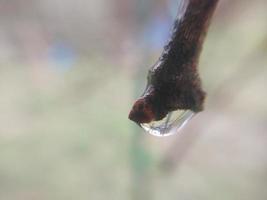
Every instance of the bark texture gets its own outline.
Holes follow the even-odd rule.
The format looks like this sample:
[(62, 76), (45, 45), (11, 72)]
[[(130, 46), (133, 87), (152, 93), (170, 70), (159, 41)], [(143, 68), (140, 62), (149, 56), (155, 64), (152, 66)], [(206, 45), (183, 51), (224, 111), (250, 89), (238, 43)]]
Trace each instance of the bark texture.
[(147, 79), (147, 86), (143, 94), (134, 104), (129, 116), (129, 118), (137, 123), (148, 123), (152, 121), (159, 120), (165, 117), (167, 113), (179, 109), (189, 109), (195, 112), (199, 112), (203, 110), (203, 105), (205, 97), (205, 93), (201, 87), (201, 83), (197, 68), (202, 46), (214, 11), (219, 0), (182, 0), (179, 8), (177, 17), (175, 21), (171, 38), (165, 47), (162, 54), (154, 66), (149, 71)]

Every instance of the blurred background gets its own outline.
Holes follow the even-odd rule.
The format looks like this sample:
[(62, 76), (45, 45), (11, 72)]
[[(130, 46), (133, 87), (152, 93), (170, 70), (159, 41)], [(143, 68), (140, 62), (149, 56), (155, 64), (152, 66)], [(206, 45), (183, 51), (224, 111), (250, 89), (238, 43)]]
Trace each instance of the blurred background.
[(199, 68), (204, 87), (208, 94), (204, 112), (199, 114), (177, 135), (165, 138), (156, 138), (145, 133), (126, 118), (134, 100), (142, 93), (145, 86), (147, 70), (152, 66), (161, 53), (164, 44), (168, 38), (178, 5), (179, 0), (9, 0), (0, 0), (0, 187), (0, 199), (7, 200), (74, 200), (104, 200), (108, 199), (121, 200), (131, 199), (136, 200), (210, 200), (267, 200), (267, 194), (267, 106), (266, 102), (267, 68), (267, 0), (221, 0), (213, 20), (202, 54)]

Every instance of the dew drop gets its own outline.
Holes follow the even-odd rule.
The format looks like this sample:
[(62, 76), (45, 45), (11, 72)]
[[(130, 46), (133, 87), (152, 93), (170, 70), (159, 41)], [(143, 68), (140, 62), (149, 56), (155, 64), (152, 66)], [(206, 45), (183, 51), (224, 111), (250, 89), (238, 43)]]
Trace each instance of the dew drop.
[(190, 120), (196, 113), (190, 110), (176, 110), (178, 111), (173, 111), (167, 114), (167, 116), (161, 120), (157, 121), (154, 121), (150, 123), (144, 123), (139, 125), (147, 132), (152, 135), (159, 137), (161, 137), (173, 135), (177, 133), (183, 128), (185, 124), (187, 124)]

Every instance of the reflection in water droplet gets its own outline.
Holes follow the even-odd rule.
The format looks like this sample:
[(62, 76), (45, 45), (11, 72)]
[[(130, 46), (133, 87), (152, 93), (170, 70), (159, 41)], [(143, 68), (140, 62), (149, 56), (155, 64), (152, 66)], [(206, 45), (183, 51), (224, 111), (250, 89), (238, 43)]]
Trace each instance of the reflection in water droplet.
[(156, 136), (160, 137), (172, 135), (178, 133), (184, 126), (196, 113), (190, 110), (179, 110), (168, 113), (168, 114), (165, 118), (159, 121), (154, 121), (150, 123), (146, 124), (147, 123), (140, 124), (143, 129), (150, 134)]

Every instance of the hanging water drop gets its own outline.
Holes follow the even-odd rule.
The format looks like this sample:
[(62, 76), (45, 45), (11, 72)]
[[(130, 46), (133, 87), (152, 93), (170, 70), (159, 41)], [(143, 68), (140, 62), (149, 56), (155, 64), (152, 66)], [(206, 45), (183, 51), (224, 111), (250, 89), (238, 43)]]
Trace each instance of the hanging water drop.
[[(209, 27), (210, 21), (219, 0), (203, 0), (199, 1), (194, 0), (180, 1), (177, 18), (175, 21), (171, 38), (165, 46), (162, 54), (155, 64), (150, 69), (147, 78), (147, 84), (144, 93), (135, 101), (128, 118), (138, 124), (149, 133), (156, 136), (166, 136), (175, 134), (197, 113), (203, 111), (204, 107), (204, 102), (206, 94), (202, 89), (201, 82), (197, 69), (202, 48), (205, 36)], [(173, 111), (178, 108), (183, 110)]]
[(167, 116), (161, 120), (157, 121), (153, 121), (149, 123), (141, 123), (140, 126), (148, 133), (155, 136), (161, 137), (173, 135), (179, 132), (190, 120), (196, 113), (190, 110), (176, 110), (178, 111), (173, 111), (167, 114)]

